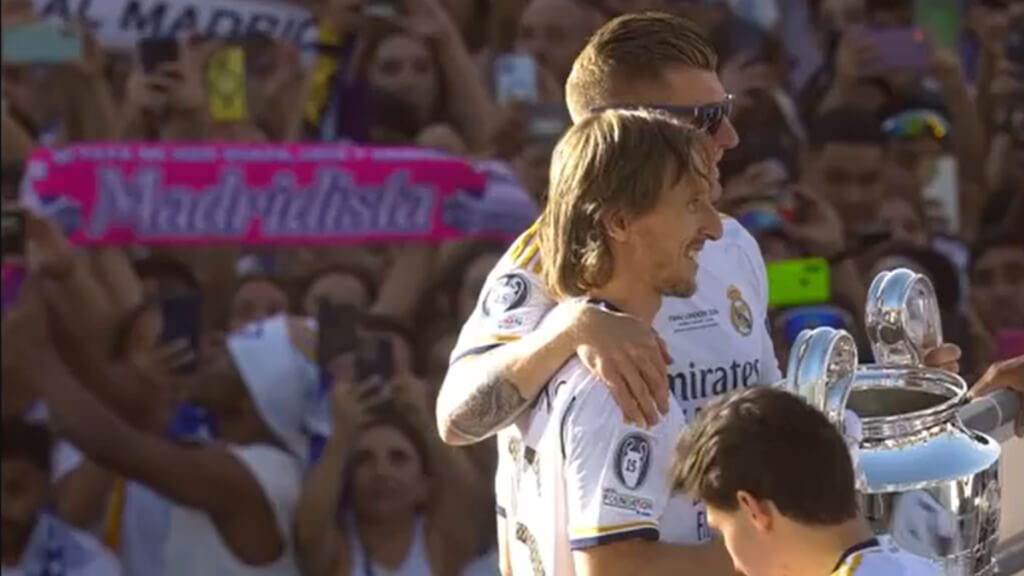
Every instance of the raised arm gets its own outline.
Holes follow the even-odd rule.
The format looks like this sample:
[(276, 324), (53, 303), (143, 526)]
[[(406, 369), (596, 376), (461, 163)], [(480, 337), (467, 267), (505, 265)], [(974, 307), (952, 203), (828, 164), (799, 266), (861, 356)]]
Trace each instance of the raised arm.
[(295, 538), (299, 562), (305, 576), (333, 576), (350, 563), (349, 540), (346, 536), (346, 526), (337, 520), (341, 495), (344, 489), (345, 468), (350, 458), (359, 431), (368, 414), (368, 409), (374, 402), (364, 395), (365, 390), (355, 387), (347, 381), (336, 379), (331, 394), (332, 418), (333, 425), (331, 434), (317, 462), (308, 475), (295, 515)]
[(199, 448), (182, 447), (160, 437), (139, 432), (114, 415), (76, 382), (47, 343), (45, 314), (39, 312), (42, 303), (29, 302), (19, 311), (19, 330), (31, 346), (23, 346), (17, 351), (32, 359), (36, 367), (34, 383), (42, 393), (49, 408), (51, 420), (65, 437), (98, 465), (145, 485), (181, 506), (201, 510), (209, 515), (227, 544), (238, 557), (248, 564), (264, 564), (279, 558), (285, 542), (277, 529), (272, 509), (259, 483), (241, 460), (229, 451), (217, 445)]
[(394, 398), (398, 410), (426, 441), (427, 460), (430, 464), (430, 497), (427, 515), (427, 541), (433, 565), (437, 561), (438, 573), (459, 573), (480, 550), (481, 536), (479, 525), (484, 500), (480, 476), (465, 452), (445, 445), (439, 440), (429, 408), (429, 388), (427, 383), (411, 377), (401, 377), (394, 380)]

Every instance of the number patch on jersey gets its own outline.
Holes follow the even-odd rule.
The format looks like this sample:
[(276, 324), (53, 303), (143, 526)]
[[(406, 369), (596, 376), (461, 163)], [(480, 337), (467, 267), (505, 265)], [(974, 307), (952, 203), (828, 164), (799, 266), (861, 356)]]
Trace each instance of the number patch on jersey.
[(501, 314), (518, 308), (526, 304), (529, 295), (530, 283), (526, 277), (518, 273), (510, 273), (499, 277), (488, 290), (481, 303), (483, 315), (489, 317), (493, 315)]
[(614, 468), (617, 478), (622, 485), (628, 489), (635, 490), (641, 487), (646, 480), (650, 466), (651, 443), (647, 437), (638, 433), (629, 433), (621, 440), (616, 451)]

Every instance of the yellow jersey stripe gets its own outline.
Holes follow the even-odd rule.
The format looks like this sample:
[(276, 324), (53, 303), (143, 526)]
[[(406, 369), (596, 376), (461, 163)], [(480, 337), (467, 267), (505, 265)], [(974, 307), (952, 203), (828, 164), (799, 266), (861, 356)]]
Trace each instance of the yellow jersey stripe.
[(639, 528), (657, 528), (658, 526), (654, 521), (639, 521), (603, 527), (589, 527), (576, 529), (571, 531), (570, 536), (572, 538), (590, 537), (624, 531), (635, 530)]
[(527, 268), (532, 260), (536, 257), (539, 251), (539, 247), (535, 242), (527, 246), (520, 257), (514, 262), (517, 267), (523, 268)]
[(531, 242), (537, 231), (537, 222), (534, 222), (527, 230), (523, 232), (513, 245), (509, 252), (510, 259), (514, 262), (518, 262), (523, 251)]
[(103, 523), (103, 541), (109, 549), (115, 552), (119, 550), (121, 531), (121, 522), (125, 504), (126, 490), (125, 482), (124, 478), (119, 477), (115, 479), (111, 496)]
[(833, 572), (832, 576), (854, 576), (863, 558), (862, 553), (858, 552), (849, 557), (849, 558), (839, 569)]

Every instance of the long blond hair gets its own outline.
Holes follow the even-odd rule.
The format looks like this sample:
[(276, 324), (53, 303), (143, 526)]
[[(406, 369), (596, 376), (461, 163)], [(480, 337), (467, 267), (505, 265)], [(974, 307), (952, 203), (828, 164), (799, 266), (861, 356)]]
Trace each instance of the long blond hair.
[(544, 282), (557, 298), (580, 296), (607, 283), (612, 275), (614, 264), (607, 231), (607, 221), (614, 216), (630, 219), (649, 213), (656, 206), (662, 192), (686, 179), (692, 179), (695, 186), (710, 185), (713, 158), (710, 138), (705, 134), (662, 112), (650, 110), (608, 110), (585, 118), (568, 130), (555, 149), (552, 157), (548, 201), (538, 221), (538, 240)]

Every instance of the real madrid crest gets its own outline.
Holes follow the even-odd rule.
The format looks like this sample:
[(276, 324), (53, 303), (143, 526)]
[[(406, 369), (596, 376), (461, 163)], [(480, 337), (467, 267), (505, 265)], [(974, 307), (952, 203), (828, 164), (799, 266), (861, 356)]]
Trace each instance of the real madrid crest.
[(729, 310), (729, 314), (731, 323), (738, 333), (744, 336), (748, 336), (752, 333), (753, 323), (753, 314), (751, 309), (748, 304), (744, 299), (739, 289), (734, 285), (730, 285), (727, 291), (727, 296), (730, 301)]

